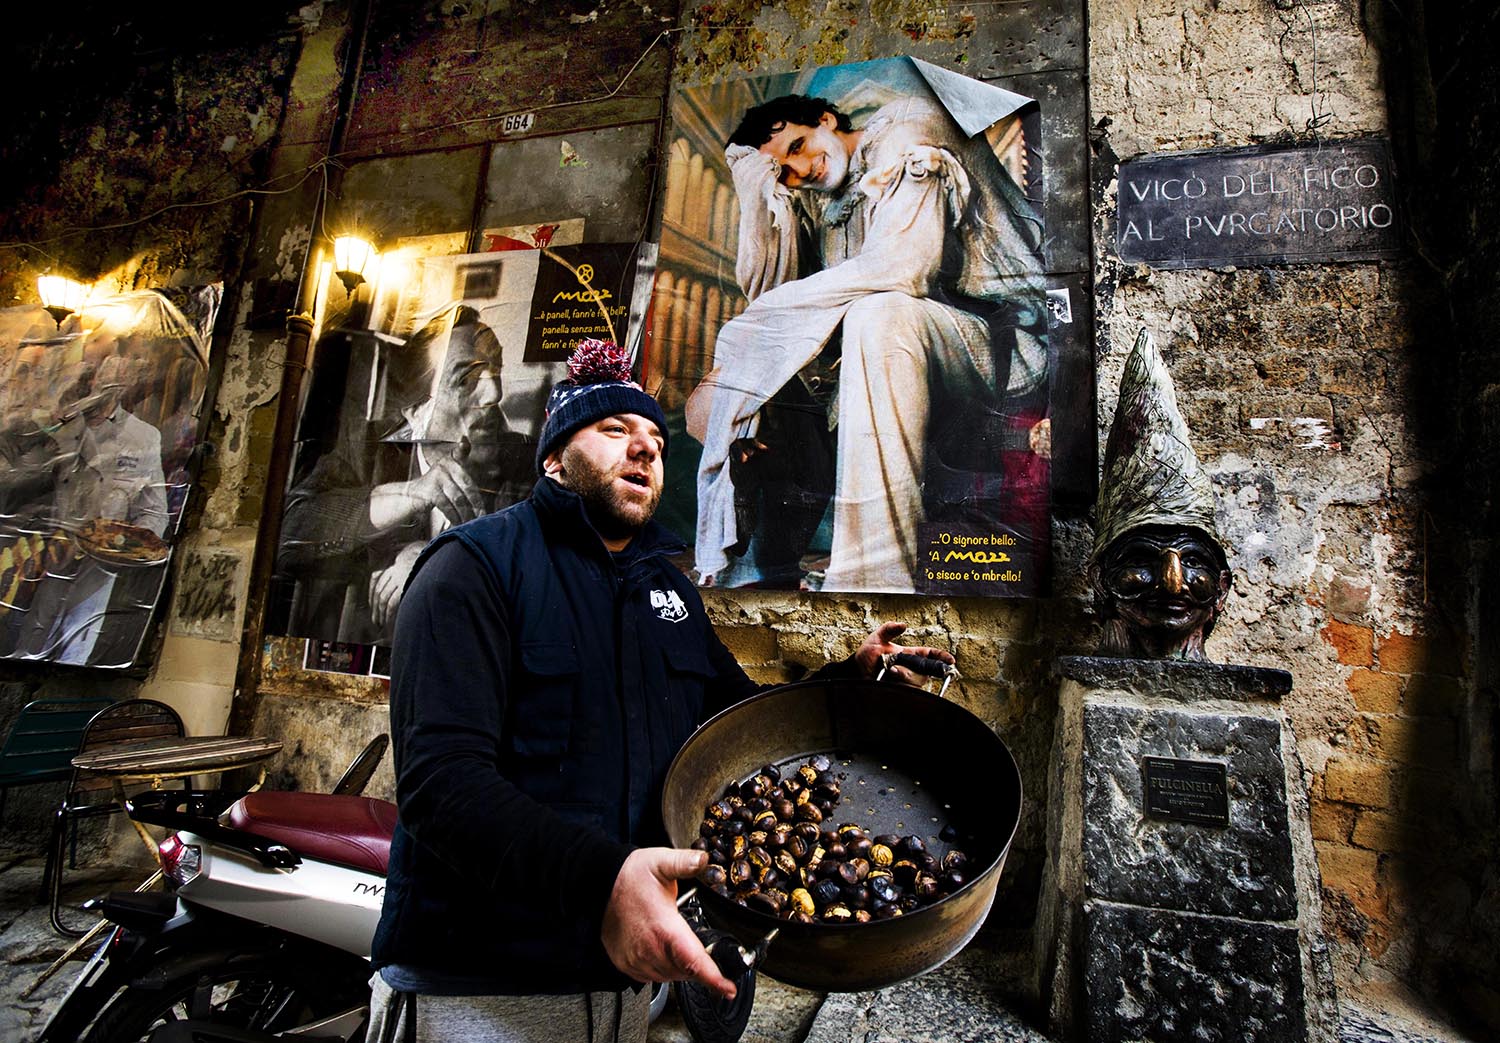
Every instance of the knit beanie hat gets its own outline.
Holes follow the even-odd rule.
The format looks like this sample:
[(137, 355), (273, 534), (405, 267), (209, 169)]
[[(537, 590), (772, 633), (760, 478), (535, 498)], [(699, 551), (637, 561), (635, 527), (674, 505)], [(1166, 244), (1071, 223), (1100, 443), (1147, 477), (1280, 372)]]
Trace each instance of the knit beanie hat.
[(544, 474), (544, 459), (564, 444), (575, 431), (608, 416), (619, 414), (635, 414), (653, 420), (662, 434), (664, 456), (667, 431), (665, 415), (657, 401), (630, 378), (631, 361), (628, 354), (612, 342), (598, 339), (585, 339), (580, 342), (568, 361), (568, 377), (554, 385), (547, 402), (545, 420), (536, 457), (536, 471)]

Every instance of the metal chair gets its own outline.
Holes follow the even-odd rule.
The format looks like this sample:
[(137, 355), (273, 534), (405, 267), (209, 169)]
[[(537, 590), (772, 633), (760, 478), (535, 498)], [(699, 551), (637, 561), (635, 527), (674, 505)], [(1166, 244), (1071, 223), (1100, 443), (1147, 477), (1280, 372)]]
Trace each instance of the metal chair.
[(361, 752), (351, 763), (331, 792), (336, 795), (361, 795), (377, 768), (389, 744), (389, 736), (385, 733), (381, 733), (371, 740)]
[(79, 750), (86, 725), (99, 710), (111, 704), (114, 699), (100, 697), (38, 699), (24, 706), (12, 726), (0, 751), (0, 820), (3, 820), (5, 800), (10, 787), (65, 780), (72, 774), (71, 759)]
[[(54, 817), (43, 883), (47, 896), (52, 927), (60, 934), (76, 937), (85, 932), (62, 923), (60, 916), (60, 896), (65, 848), (70, 824), (73, 828), (70, 865), (76, 869), (77, 819), (115, 813), (125, 809), (117, 798), (114, 782), (108, 777), (72, 768), (68, 790)], [(95, 713), (83, 730), (82, 740), (75, 755), (142, 740), (157, 738), (182, 738), (185, 733), (183, 722), (175, 710), (163, 703), (148, 699), (132, 699), (115, 703)], [(188, 779), (183, 779), (184, 789), (190, 788)]]

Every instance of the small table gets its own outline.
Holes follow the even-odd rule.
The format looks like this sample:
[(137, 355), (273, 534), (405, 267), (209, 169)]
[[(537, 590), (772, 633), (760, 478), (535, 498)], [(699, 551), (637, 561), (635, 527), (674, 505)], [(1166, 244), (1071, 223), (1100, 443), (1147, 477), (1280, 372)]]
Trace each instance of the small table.
[[(262, 764), (254, 790), (264, 781), (265, 769), (262, 763), (282, 750), (282, 742), (259, 737), (196, 736), (156, 738), (118, 744), (81, 754), (72, 759), (73, 767), (108, 777), (121, 808), (126, 806), (124, 783), (145, 782), (155, 789), (165, 781)], [(132, 824), (158, 862), (157, 844), (140, 823), (132, 819)]]

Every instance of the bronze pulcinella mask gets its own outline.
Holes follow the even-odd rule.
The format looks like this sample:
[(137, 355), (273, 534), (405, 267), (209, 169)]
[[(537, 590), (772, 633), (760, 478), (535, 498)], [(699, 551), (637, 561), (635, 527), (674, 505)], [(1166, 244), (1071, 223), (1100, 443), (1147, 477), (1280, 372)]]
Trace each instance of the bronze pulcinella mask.
[(1202, 648), (1228, 595), (1232, 578), (1218, 544), (1194, 529), (1147, 525), (1119, 537), (1100, 557), (1095, 580), (1096, 601), (1105, 614), (1105, 632), (1100, 651), (1105, 655), (1150, 658), (1207, 659)]
[(1096, 511), (1095, 548), (1090, 563), (1091, 578), (1104, 629), (1099, 654), (1118, 657), (1207, 659), (1203, 645), (1227, 599), (1233, 578), (1215, 528), (1212, 483), (1199, 464), (1176, 401), (1171, 379), (1147, 332), (1142, 331), (1125, 368), (1107, 448)]

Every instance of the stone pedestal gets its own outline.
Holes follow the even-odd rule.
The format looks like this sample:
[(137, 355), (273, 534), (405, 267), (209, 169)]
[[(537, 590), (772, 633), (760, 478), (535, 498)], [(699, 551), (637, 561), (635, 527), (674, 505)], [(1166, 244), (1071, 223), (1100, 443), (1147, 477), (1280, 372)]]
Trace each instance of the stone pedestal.
[[(1065, 657), (1056, 666), (1061, 681), (1048, 810), (1048, 859), (1037, 920), (1038, 991), (1056, 1034), (1071, 1040), (1331, 1041), (1337, 1038), (1337, 1013), (1328, 947), (1321, 933), (1319, 887), (1299, 757), (1279, 704), (1293, 681), (1285, 671), (1176, 661)], [(1184, 760), (1165, 778), (1153, 761), (1156, 814), (1148, 813), (1145, 758)], [(1227, 824), (1214, 821), (1227, 802)]]

